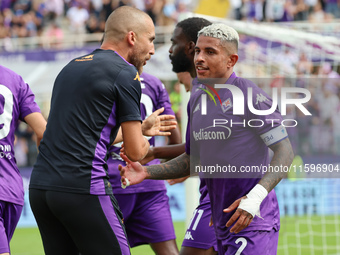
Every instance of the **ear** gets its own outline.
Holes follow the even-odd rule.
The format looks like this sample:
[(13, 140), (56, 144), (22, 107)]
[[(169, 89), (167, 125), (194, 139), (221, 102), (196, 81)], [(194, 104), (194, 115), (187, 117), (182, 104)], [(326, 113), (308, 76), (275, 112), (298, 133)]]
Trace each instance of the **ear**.
[(187, 43), (185, 47), (187, 55), (193, 55), (194, 53), (195, 47), (195, 43), (192, 41), (191, 41)]
[(237, 63), (238, 59), (239, 58), (237, 54), (231, 54), (229, 57), (228, 64), (227, 62), (228, 67), (232, 67)]
[(133, 46), (135, 44), (136, 40), (136, 35), (133, 31), (129, 31), (126, 35), (127, 41), (129, 45)]

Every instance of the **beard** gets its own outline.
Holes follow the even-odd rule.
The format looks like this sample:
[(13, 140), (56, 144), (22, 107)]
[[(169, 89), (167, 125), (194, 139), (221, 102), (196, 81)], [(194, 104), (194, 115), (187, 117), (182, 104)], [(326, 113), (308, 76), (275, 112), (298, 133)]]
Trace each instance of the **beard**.
[(189, 71), (193, 63), (193, 61), (188, 58), (185, 53), (183, 48), (183, 50), (179, 52), (171, 58), (173, 68), (171, 69), (176, 73), (185, 72)]
[(130, 60), (129, 62), (136, 67), (137, 70), (139, 74), (141, 74), (143, 70), (144, 60), (145, 62), (144, 58), (143, 61), (140, 56), (138, 55), (140, 54), (132, 54), (131, 58), (130, 56)]

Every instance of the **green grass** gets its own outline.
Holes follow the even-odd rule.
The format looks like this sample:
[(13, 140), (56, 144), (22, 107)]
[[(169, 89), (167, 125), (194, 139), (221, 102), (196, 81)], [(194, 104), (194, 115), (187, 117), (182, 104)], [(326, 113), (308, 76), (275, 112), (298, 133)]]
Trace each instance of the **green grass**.
[[(12, 239), (11, 244), (11, 255), (44, 255), (44, 253), (39, 231), (38, 228), (17, 228)], [(184, 222), (174, 222), (174, 225), (176, 233), (176, 237), (177, 237), (176, 241), (179, 248), (180, 249), (185, 233), (185, 226)], [(132, 255), (149, 255), (153, 253), (149, 245), (143, 245), (131, 249)]]
[[(279, 242), (278, 255), (340, 255), (340, 216), (327, 216), (323, 217), (317, 216), (302, 216), (300, 217), (285, 217), (281, 218), (281, 226)], [(37, 228), (18, 228), (15, 232), (11, 243), (12, 255), (42, 255), (44, 254), (39, 232)], [(177, 239), (177, 244), (180, 249), (185, 233), (185, 226), (184, 222), (174, 222)], [(149, 255), (153, 253), (148, 244), (131, 249), (132, 255)]]

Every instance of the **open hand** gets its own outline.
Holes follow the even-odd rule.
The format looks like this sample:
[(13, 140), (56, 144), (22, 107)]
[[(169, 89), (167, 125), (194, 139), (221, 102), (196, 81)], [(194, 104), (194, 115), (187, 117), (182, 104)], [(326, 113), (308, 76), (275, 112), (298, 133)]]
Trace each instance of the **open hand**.
[(171, 115), (158, 115), (160, 114), (164, 111), (164, 107), (161, 108), (153, 112), (148, 118), (143, 121), (142, 126), (142, 131), (143, 135), (148, 136), (167, 136), (171, 135), (171, 132), (165, 132), (171, 130), (176, 128), (177, 122), (173, 119), (175, 119), (175, 116)]
[(141, 182), (145, 179), (147, 175), (146, 168), (142, 166), (139, 162), (132, 162), (124, 153), (120, 153), (121, 158), (126, 162), (126, 166), (124, 167), (121, 165), (117, 166), (120, 172), (121, 177), (121, 181), (124, 186), (127, 186), (137, 184)]

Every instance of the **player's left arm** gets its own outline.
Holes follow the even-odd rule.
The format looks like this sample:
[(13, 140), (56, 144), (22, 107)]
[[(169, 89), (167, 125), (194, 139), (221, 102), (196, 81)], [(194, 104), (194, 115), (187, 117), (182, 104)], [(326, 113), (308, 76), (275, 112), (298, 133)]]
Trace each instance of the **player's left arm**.
[[(281, 180), (287, 176), (287, 172), (283, 171), (274, 171), (268, 170), (255, 187), (245, 196), (237, 200), (230, 206), (226, 209), (223, 209), (225, 213), (231, 212), (237, 208), (236, 212), (232, 216), (227, 223), (226, 226), (229, 227), (236, 221), (235, 225), (230, 229), (230, 232), (238, 233), (245, 228), (249, 226), (255, 215), (260, 216), (260, 205), (264, 199), (268, 194)], [(282, 169), (285, 167), (289, 168), (293, 160), (294, 156), (292, 147), (288, 137), (273, 145), (268, 147), (274, 151), (274, 155), (270, 163), (269, 169), (275, 169), (276, 165), (277, 167), (276, 169)]]

